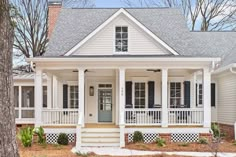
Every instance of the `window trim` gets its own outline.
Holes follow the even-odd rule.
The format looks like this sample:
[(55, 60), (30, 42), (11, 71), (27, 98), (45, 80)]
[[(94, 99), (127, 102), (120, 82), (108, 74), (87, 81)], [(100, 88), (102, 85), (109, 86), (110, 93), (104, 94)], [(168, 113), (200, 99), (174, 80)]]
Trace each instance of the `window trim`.
[[(77, 99), (78, 104), (78, 108), (72, 108), (71, 103), (71, 96), (70, 98), (71, 94), (70, 96), (71, 92), (70, 88), (73, 87), (71, 86), (76, 87), (77, 85), (78, 91), (77, 96), (79, 93), (79, 86), (76, 84), (68, 84), (68, 103), (67, 101), (68, 105), (68, 109), (78, 109), (79, 107), (79, 101), (78, 103), (79, 99), (79, 96)], [(74, 98), (74, 100), (75, 100), (75, 99)]]
[[(203, 105), (203, 84), (201, 83), (197, 83), (197, 107), (202, 107)], [(202, 88), (201, 91), (202, 89), (202, 95), (201, 93), (202, 97), (202, 102), (200, 105), (199, 100), (200, 92), (199, 88), (200, 90), (200, 84)]]
[[(130, 38), (129, 29), (128, 25), (115, 25), (114, 27), (114, 31), (113, 35), (114, 33), (113, 42), (113, 50), (114, 54), (127, 54), (129, 51), (129, 47), (130, 43), (129, 40)], [(116, 51), (116, 28), (118, 27), (122, 27), (120, 28), (125, 27), (127, 27), (127, 35), (128, 33), (127, 42), (128, 42), (127, 47), (127, 51)]]
[[(139, 80), (140, 79), (131, 82), (133, 83), (132, 87), (132, 100), (133, 108), (136, 109), (135, 106), (135, 83), (145, 83), (145, 104), (144, 109), (148, 108), (148, 81), (144, 80)], [(138, 107), (137, 109), (139, 109)]]
[(180, 100), (180, 105), (183, 104), (184, 98), (183, 82), (184, 81), (180, 80), (182, 81), (178, 80), (171, 80), (168, 84), (169, 88), (168, 86), (169, 92), (168, 91), (169, 95), (168, 102), (169, 100), (168, 104), (168, 108), (171, 108), (171, 104), (169, 103), (172, 101), (170, 101), (172, 97), (171, 96), (171, 83), (180, 83), (180, 98), (179, 96)]

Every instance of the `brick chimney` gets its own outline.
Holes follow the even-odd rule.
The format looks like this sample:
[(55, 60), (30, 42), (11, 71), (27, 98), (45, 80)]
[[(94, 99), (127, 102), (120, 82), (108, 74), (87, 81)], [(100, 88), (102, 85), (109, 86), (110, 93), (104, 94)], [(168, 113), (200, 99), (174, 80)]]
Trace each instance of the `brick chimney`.
[(62, 6), (62, 4), (61, 0), (49, 0), (48, 9), (49, 9), (48, 12), (48, 38), (50, 38), (56, 23), (58, 17)]

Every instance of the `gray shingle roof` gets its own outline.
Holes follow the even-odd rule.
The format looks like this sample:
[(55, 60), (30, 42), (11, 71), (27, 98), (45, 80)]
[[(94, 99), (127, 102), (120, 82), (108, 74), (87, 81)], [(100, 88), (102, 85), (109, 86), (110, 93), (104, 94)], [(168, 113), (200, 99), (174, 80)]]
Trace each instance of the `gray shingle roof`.
[[(125, 10), (130, 13), (130, 14), (171, 47), (181, 55), (183, 56), (202, 57), (222, 57), (224, 62), (222, 63), (225, 65), (231, 63), (233, 59), (227, 59), (228, 56), (233, 56), (232, 51), (236, 52), (236, 41), (235, 43), (236, 36), (236, 32), (190, 32), (188, 28), (184, 17), (179, 9), (161, 8), (133, 8)], [(115, 9), (69, 9), (64, 9), (61, 10), (58, 20), (51, 38), (45, 56), (49, 57), (52, 56), (62, 56), (82, 40), (117, 11), (119, 10), (119, 8)], [(234, 61), (236, 62), (236, 58)]]

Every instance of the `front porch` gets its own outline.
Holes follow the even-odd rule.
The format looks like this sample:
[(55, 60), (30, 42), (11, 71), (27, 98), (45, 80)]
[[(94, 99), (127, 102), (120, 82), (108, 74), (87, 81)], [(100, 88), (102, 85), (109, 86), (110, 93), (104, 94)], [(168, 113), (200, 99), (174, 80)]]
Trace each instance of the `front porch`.
[[(35, 86), (35, 125), (47, 127), (60, 126), (76, 126), (76, 145), (78, 149), (83, 145), (83, 139), (87, 131), (93, 133), (97, 131), (109, 134), (114, 130), (119, 136), (119, 146), (123, 147), (125, 144), (125, 135), (137, 130), (148, 132), (169, 133), (179, 132), (180, 133), (209, 133), (211, 121), (211, 110), (210, 97), (211, 77), (209, 67), (209, 62), (202, 61), (202, 64), (190, 62), (183, 62), (181, 67), (175, 67), (174, 63), (166, 62), (152, 62), (148, 63), (140, 62), (135, 62), (129, 63), (126, 68), (119, 65), (107, 66), (108, 63), (100, 63), (95, 67), (93, 62), (89, 62), (87, 67), (73, 68), (76, 65), (64, 65), (64, 70), (61, 65), (46, 66), (40, 65), (36, 67)], [(47, 73), (47, 107), (43, 109), (42, 105), (42, 74)], [(105, 128), (110, 125), (116, 128)], [(92, 127), (88, 124), (98, 124)], [(120, 61), (117, 61), (108, 65), (115, 64)]]

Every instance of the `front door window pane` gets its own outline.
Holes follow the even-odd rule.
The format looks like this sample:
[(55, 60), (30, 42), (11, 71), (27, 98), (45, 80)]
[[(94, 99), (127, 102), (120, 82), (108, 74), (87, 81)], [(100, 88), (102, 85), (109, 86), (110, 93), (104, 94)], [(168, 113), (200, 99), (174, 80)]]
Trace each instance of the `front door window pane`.
[(181, 83), (179, 82), (171, 82), (170, 85), (170, 108), (177, 108), (181, 106)]

